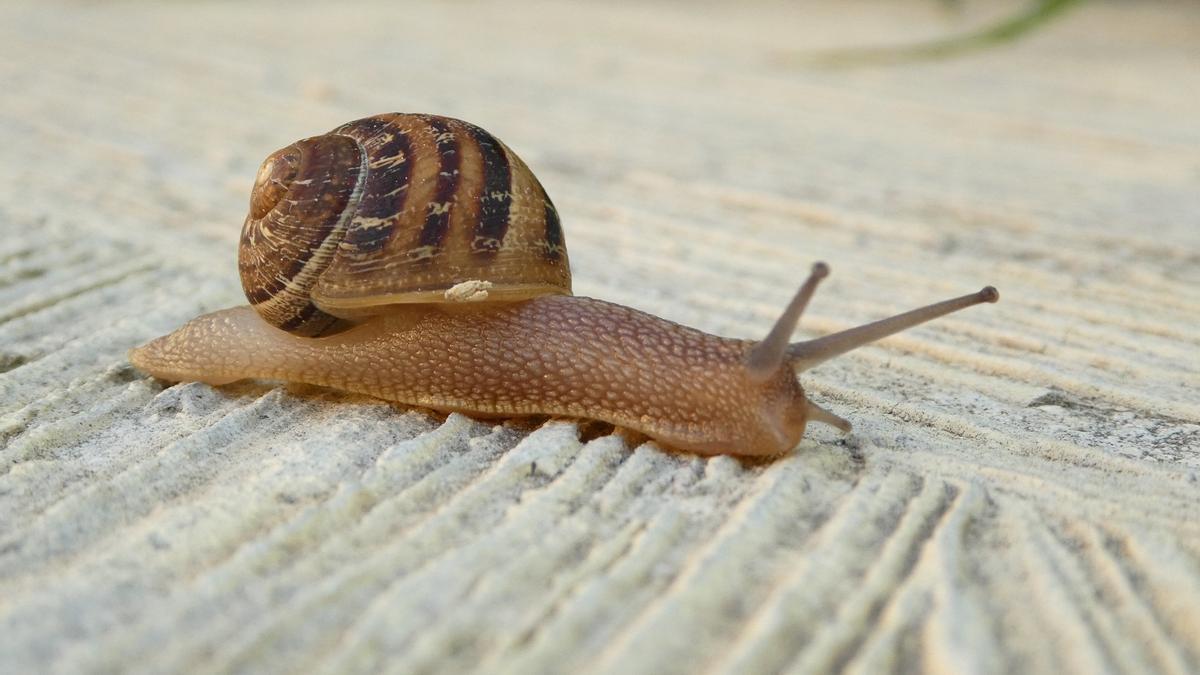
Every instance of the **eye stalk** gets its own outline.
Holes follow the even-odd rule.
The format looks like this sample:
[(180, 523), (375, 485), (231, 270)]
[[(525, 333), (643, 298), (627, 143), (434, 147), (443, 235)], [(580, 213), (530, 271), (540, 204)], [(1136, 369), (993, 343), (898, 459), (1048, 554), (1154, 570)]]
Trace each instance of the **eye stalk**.
[(872, 342), (940, 317), (978, 304), (998, 302), (999, 296), (998, 289), (988, 286), (977, 292), (935, 303), (891, 317), (812, 340), (788, 345), (787, 354), (792, 366), (797, 371), (806, 370), (825, 361)]
[[(977, 292), (926, 306), (885, 319), (813, 340), (788, 344), (788, 341), (818, 285), (830, 272), (829, 266), (821, 261), (813, 265), (810, 274), (766, 337), (746, 352), (743, 361), (746, 377), (756, 383), (765, 383), (785, 368), (795, 372), (800, 372), (856, 348), (917, 325), (976, 304), (998, 302), (999, 292), (990, 285)], [(845, 432), (850, 432), (851, 423), (805, 398), (803, 405), (805, 419), (834, 426)]]
[(756, 382), (764, 382), (777, 372), (786, 359), (790, 336), (794, 331), (802, 314), (821, 280), (828, 276), (830, 269), (825, 262), (817, 262), (812, 267), (810, 274), (764, 340), (755, 345), (746, 355), (745, 360), (747, 375)]

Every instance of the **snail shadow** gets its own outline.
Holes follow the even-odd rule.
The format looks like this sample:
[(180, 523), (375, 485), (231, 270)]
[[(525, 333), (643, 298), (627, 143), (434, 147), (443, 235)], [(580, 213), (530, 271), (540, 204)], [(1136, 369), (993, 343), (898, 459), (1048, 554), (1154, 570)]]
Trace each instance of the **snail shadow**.
[[(646, 445), (681, 458), (692, 458), (705, 462), (720, 457), (733, 459), (745, 470), (762, 469), (799, 453), (811, 452), (818, 448), (837, 453), (839, 448), (856, 471), (865, 467), (865, 460), (858, 443), (851, 437), (825, 441), (809, 441), (781, 454), (770, 456), (725, 455), (704, 455), (673, 447), (636, 430), (599, 420), (551, 415), (483, 415), (462, 413), (473, 419), (498, 425), (522, 435), (533, 433), (549, 422), (568, 422), (575, 426), (577, 439), (584, 444), (608, 437), (617, 437), (631, 454)], [(264, 379), (245, 379), (219, 385), (213, 385), (191, 382), (178, 382), (150, 377), (146, 380), (152, 382), (160, 394), (198, 385), (217, 396), (236, 401), (254, 401), (277, 392), (295, 400), (314, 404), (351, 405), (386, 405), (398, 414), (418, 413), (441, 425), (455, 412), (385, 400), (375, 397), (312, 384)]]

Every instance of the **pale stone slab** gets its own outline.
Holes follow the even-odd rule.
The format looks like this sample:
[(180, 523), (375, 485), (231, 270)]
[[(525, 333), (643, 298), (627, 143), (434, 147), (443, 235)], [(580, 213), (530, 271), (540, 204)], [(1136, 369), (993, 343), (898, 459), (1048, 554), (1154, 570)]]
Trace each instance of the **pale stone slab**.
[[(0, 602), (0, 672), (863, 672), (1196, 672), (1200, 667), (1200, 125), (1199, 10), (1193, 2), (1086, 3), (1020, 43), (940, 62), (832, 71), (801, 66), (795, 54), (835, 45), (895, 43), (971, 29), (1022, 5), (969, 3), (955, 20), (933, 2), (877, 3), (714, 4), (409, 3), (405, 6), (210, 3), (7, 5), (0, 11)], [(223, 387), (153, 382), (127, 365), (126, 350), (203, 312), (242, 302), (233, 253), (255, 167), (272, 149), (354, 118), (390, 110), (435, 112), (470, 119), (501, 137), (531, 164), (563, 214), (578, 293), (621, 302), (721, 335), (762, 336), (814, 259), (828, 260), (835, 272), (817, 294), (801, 333), (818, 335), (993, 283), (1003, 298), (834, 361), (804, 375), (813, 398), (856, 423), (851, 438), (815, 427), (791, 458), (761, 466), (672, 454), (605, 436), (584, 443), (568, 421), (532, 428), (430, 414), (313, 388), (249, 383)]]

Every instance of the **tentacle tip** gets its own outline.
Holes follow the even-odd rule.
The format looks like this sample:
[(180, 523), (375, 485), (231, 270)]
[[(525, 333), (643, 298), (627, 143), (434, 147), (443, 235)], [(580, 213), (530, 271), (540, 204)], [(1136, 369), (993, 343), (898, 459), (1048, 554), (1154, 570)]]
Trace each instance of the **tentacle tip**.
[(829, 265), (822, 261), (817, 261), (812, 267), (811, 273), (813, 277), (820, 279), (828, 276), (830, 272), (830, 268)]
[(978, 296), (981, 302), (992, 303), (996, 303), (999, 299), (999, 292), (994, 286), (987, 286), (979, 291)]

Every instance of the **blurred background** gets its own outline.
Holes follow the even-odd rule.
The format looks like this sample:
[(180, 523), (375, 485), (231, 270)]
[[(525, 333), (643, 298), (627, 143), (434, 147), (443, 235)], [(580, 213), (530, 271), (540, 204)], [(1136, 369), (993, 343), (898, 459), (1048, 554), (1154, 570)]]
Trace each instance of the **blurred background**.
[[(859, 2), (639, 3), (466, 2), (377, 4), (178, 2), (156, 3), (5, 3), (3, 56), (4, 210), (64, 217), (116, 216), (127, 230), (180, 228), (234, 241), (257, 164), (273, 149), (357, 117), (392, 110), (434, 112), (473, 120), (506, 141), (532, 165), (568, 219), (572, 255), (589, 277), (605, 273), (597, 261), (612, 255), (637, 255), (622, 223), (653, 228), (652, 220), (728, 233), (809, 258), (833, 253), (803, 234), (814, 228), (840, 230), (830, 240), (897, 254), (966, 247), (981, 264), (995, 265), (1013, 257), (1112, 275), (1125, 247), (1154, 247), (1166, 236), (1196, 242), (1199, 126), (1194, 123), (1200, 82), (1195, 53), (1200, 24), (1195, 2), (864, 0)], [(1155, 263), (1175, 275), (1196, 264), (1168, 245)], [(795, 240), (777, 241), (760, 227), (775, 219), (792, 221)], [(1063, 250), (1100, 237), (1105, 255), (1062, 256)], [(1030, 228), (1049, 236), (1053, 247), (1025, 243)]]

